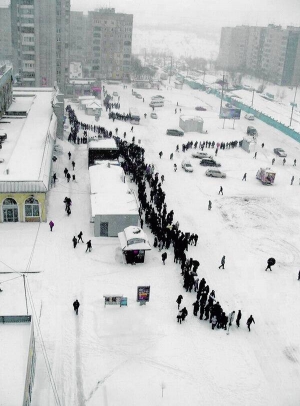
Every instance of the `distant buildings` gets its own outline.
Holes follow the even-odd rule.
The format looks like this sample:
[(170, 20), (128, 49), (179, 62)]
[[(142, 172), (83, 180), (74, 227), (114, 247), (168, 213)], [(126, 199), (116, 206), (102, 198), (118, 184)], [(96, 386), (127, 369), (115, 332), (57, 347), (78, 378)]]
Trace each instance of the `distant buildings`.
[(0, 120), (10, 106), (12, 102), (12, 96), (13, 88), (12, 90), (13, 80), (13, 76), (12, 67), (5, 65), (7, 64), (1, 65), (0, 63)]
[(115, 9), (111, 8), (102, 8), (94, 11), (90, 11), (87, 16), (79, 12), (71, 12), (71, 40), (70, 44), (71, 54), (71, 61), (77, 61), (83, 63), (84, 76), (87, 76), (98, 79), (128, 80), (130, 77), (131, 64), (132, 42), (133, 15), (129, 14), (115, 13)]
[(0, 7), (0, 61), (3, 61), (12, 60), (12, 48), (11, 27), (11, 17), (10, 8), (8, 7)]
[(11, 0), (11, 16), (12, 38), (14, 73), (18, 75), (19, 85), (27, 87), (52, 87), (57, 83), (58, 87), (63, 91), (68, 80), (69, 74), (69, 50), (70, 0)]
[(228, 70), (241, 70), (245, 72), (277, 84), (294, 86), (300, 84), (300, 27), (288, 27), (284, 29), (280, 26), (270, 25), (266, 27), (242, 26), (222, 28), (218, 63), (219, 67)]

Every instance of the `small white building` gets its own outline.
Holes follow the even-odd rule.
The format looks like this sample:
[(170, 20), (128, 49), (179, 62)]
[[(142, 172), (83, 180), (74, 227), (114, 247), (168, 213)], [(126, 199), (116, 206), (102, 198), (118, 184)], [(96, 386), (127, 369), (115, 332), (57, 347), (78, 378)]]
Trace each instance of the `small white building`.
[(152, 250), (146, 234), (140, 227), (133, 226), (129, 226), (122, 231), (118, 235), (122, 250), (126, 263), (144, 263), (145, 251)]
[(250, 152), (252, 153), (256, 151), (256, 146), (257, 144), (256, 139), (251, 136), (245, 136), (243, 139), (241, 147), (247, 152), (250, 153)]
[(102, 105), (100, 101), (98, 100), (88, 102), (85, 106), (85, 113), (88, 115), (96, 116), (97, 114), (100, 118), (102, 110)]
[(186, 132), (197, 132), (202, 133), (203, 131), (203, 125), (204, 123), (202, 118), (198, 116), (193, 116), (181, 115), (180, 118), (179, 124), (180, 128), (184, 130)]
[(119, 166), (111, 165), (103, 163), (103, 164), (91, 166), (89, 169), (91, 188), (91, 198), (92, 220), (94, 224), (94, 236), (117, 237), (119, 232), (130, 226), (137, 226), (139, 222), (138, 201), (133, 191), (129, 189), (125, 181), (125, 175), (123, 169)]

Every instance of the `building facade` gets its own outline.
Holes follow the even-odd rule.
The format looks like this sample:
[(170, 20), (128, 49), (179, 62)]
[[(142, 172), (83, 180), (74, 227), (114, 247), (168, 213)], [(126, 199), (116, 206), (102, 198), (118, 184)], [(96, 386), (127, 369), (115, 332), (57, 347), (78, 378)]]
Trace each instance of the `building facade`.
[(293, 86), (298, 85), (300, 81), (300, 70), (299, 66), (300, 56), (300, 27), (288, 27), (284, 29), (280, 26), (271, 24), (266, 27), (254, 27), (248, 26), (226, 27), (222, 28), (218, 63), (219, 67), (228, 70), (241, 70), (245, 72), (277, 84)]
[(12, 102), (13, 94), (13, 90), (12, 86), (13, 84), (12, 67), (8, 67), (8, 66), (4, 64), (5, 65), (0, 65), (0, 120), (10, 106)]
[[(88, 17), (83, 12), (75, 11), (71, 11), (70, 16), (70, 62), (80, 62), (84, 68), (86, 64), (87, 52), (87, 25)], [(84, 74), (85, 78), (88, 74)]]
[(99, 9), (88, 13), (87, 50), (87, 62), (91, 69), (90, 76), (99, 79), (105, 79), (122, 80), (126, 81), (130, 79), (132, 44), (133, 15), (129, 14), (115, 13), (115, 9), (111, 8)]
[(47, 87), (57, 85), (63, 92), (69, 77), (69, 42), (70, 32), (69, 28), (70, 24), (70, 0), (11, 0), (11, 17), (12, 37), (13, 57), (14, 71), (17, 76), (19, 85), (27, 87)]
[(8, 7), (0, 7), (0, 61), (12, 61), (12, 48), (11, 27), (11, 17), (10, 8)]

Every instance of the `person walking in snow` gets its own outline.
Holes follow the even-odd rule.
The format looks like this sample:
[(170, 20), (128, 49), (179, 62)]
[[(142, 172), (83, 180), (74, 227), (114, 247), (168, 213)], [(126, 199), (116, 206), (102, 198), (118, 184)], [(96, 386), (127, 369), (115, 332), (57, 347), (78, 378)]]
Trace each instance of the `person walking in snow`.
[(182, 321), (184, 321), (188, 314), (188, 312), (185, 306), (181, 311), (181, 315)]
[(209, 199), (208, 208), (208, 210), (211, 210), (212, 208), (212, 203)]
[(298, 276), (298, 280), (300, 280), (300, 271), (299, 269)]
[(235, 315), (235, 311), (232, 311), (228, 316), (229, 326), (231, 326), (234, 321)]
[(273, 158), (272, 160), (272, 164), (273, 166), (275, 162), (275, 158)]
[(283, 160), (283, 167), (285, 165), (286, 161), (285, 157)]
[(68, 172), (66, 176), (67, 178), (67, 179), (68, 184), (71, 178), (71, 176), (69, 172)]
[(291, 179), (291, 185), (293, 185), (294, 179), (294, 174)]
[(68, 205), (66, 210), (68, 217), (71, 213), (71, 210), (70, 206), (69, 207)]
[(159, 153), (160, 160), (162, 158), (163, 152), (161, 150)]
[(178, 305), (178, 310), (180, 307), (180, 305), (182, 301), (183, 297), (181, 294), (177, 297), (176, 302)]
[(133, 126), (132, 126), (130, 131), (133, 132)]
[(85, 244), (87, 245), (86, 252), (89, 251), (87, 252), (91, 252), (92, 247), (91, 240), (90, 240)]
[(194, 308), (193, 311), (193, 315), (196, 316), (197, 316), (200, 306), (198, 301), (196, 300), (193, 304)]
[(177, 165), (178, 164), (174, 163), (174, 172), (178, 171), (177, 170)]
[(170, 160), (174, 159), (173, 158), (173, 153), (171, 153), (170, 156)]
[(242, 181), (245, 180), (246, 182), (247, 173), (244, 173), (242, 180)]
[(236, 320), (236, 323), (237, 327), (240, 327), (240, 322), (242, 315), (241, 310), (239, 310), (238, 313)]
[(163, 185), (164, 179), (165, 181), (164, 175), (161, 175), (161, 181)]
[(256, 151), (253, 157), (255, 160), (257, 156), (257, 153)]
[(72, 165), (74, 171), (75, 168), (75, 161), (72, 161)]
[(165, 251), (162, 255), (162, 261), (165, 266), (165, 261), (167, 258), (167, 254)]
[(66, 167), (64, 170), (65, 177), (66, 177), (68, 173), (68, 169)]
[(77, 244), (77, 238), (74, 236), (72, 240), (73, 241), (73, 245), (74, 249), (76, 248)]
[(296, 159), (294, 159), (294, 163), (293, 166), (296, 166)]
[(219, 270), (220, 268), (225, 269), (224, 267), (225, 263), (225, 256), (223, 256), (221, 260), (221, 265), (219, 266)]
[(218, 194), (222, 194), (223, 196), (223, 188), (224, 187), (220, 186), (220, 189)]
[(81, 230), (80, 232), (77, 237), (78, 237), (78, 244), (80, 240), (83, 244), (84, 243), (82, 238), (83, 234), (83, 233)]
[(247, 324), (246, 322), (249, 332), (251, 331), (250, 328), (250, 327), (253, 321), (254, 325), (255, 323), (254, 319), (252, 315), (251, 314), (247, 321)]
[(71, 152), (69, 150), (68, 155), (70, 161), (71, 158)]
[(180, 310), (177, 315), (177, 322), (181, 324), (182, 320), (182, 314)]
[(78, 312), (80, 304), (78, 300), (76, 299), (73, 304), (74, 312), (75, 310), (76, 315), (78, 315)]
[(49, 222), (50, 230), (52, 232), (54, 226), (54, 222), (52, 220)]
[(265, 271), (269, 270), (272, 271), (271, 266), (275, 264), (275, 259), (273, 258), (269, 258), (267, 262), (267, 269), (266, 267)]
[(57, 179), (57, 176), (55, 172), (52, 177), (53, 181), (54, 186)]

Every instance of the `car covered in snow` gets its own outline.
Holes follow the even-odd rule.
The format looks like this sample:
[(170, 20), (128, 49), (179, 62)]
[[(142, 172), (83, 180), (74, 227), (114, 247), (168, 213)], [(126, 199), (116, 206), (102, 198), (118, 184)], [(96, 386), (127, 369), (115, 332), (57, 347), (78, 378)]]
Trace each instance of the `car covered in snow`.
[(255, 119), (254, 115), (250, 114), (246, 114), (245, 117), (247, 120), (253, 121)]
[(196, 151), (197, 152), (193, 152), (191, 156), (194, 158), (202, 159), (205, 158), (209, 158), (213, 159), (213, 157), (207, 153), (206, 152)]
[(167, 129), (166, 135), (167, 133), (167, 135), (178, 136), (183, 136), (184, 134), (184, 132), (180, 130), (174, 129)]
[(187, 172), (193, 172), (193, 167), (188, 159), (185, 159), (182, 161), (182, 165), (181, 165), (183, 169)]
[(206, 169), (205, 175), (209, 177), (226, 178), (226, 174), (217, 169), (208, 169), (207, 171)]
[(195, 110), (200, 111), (206, 111), (206, 108), (205, 108), (201, 106), (197, 106), (196, 105)]
[(156, 113), (154, 112), (153, 111), (150, 115), (151, 118), (153, 119), (157, 119), (158, 118)]
[(214, 159), (209, 158), (205, 158), (200, 161), (200, 165), (203, 166), (220, 167), (221, 165), (221, 164), (216, 162)]
[(142, 99), (142, 95), (138, 93), (134, 96), (137, 97), (135, 98)]
[(154, 100), (160, 100), (158, 99), (163, 100), (164, 100), (164, 96), (160, 95), (154, 95), (156, 96), (152, 96), (151, 99)]
[(276, 148), (272, 151), (274, 151), (274, 153), (280, 157), (287, 157), (287, 155), (285, 151), (281, 148)]
[(254, 136), (254, 137), (258, 135), (256, 128), (252, 126), (248, 126), (247, 129), (247, 135)]

